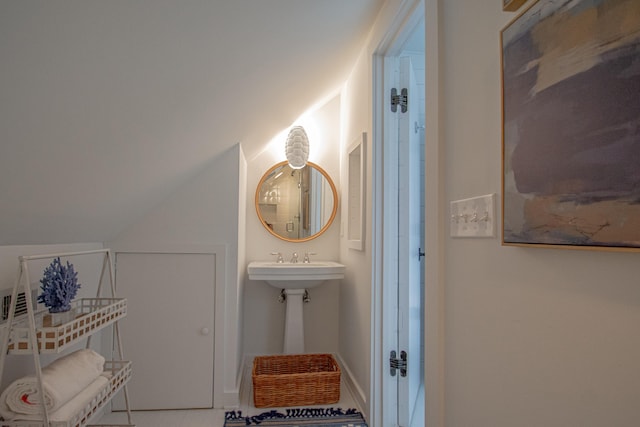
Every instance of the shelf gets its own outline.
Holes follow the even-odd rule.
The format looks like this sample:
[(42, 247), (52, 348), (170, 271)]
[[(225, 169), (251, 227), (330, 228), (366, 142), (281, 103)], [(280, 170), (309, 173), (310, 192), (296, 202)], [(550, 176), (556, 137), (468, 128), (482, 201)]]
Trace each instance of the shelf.
[[(11, 319), (0, 323), (0, 384), (2, 382), (7, 354), (24, 355), (31, 355), (34, 361), (39, 393), (43, 390), (40, 354), (58, 354), (86, 339), (86, 348), (90, 347), (90, 337), (97, 332), (113, 324), (114, 342), (113, 350), (117, 349), (121, 360), (123, 355), (117, 322), (127, 315), (127, 301), (123, 298), (116, 298), (112, 257), (109, 249), (26, 256), (19, 256), (20, 266), (12, 296), (19, 295), (19, 290), (24, 289), (26, 312), (14, 316), (17, 309), (17, 301), (11, 301), (9, 312)], [(97, 298), (81, 298), (71, 303), (71, 310), (64, 313), (49, 313), (47, 309), (36, 310), (28, 291), (30, 284), (28, 270), (28, 261), (63, 257), (82, 256), (90, 254), (102, 254), (102, 266), (97, 288)], [(117, 360), (106, 362), (103, 369), (103, 377), (91, 383), (86, 389), (53, 413), (40, 406), (41, 413), (31, 417), (36, 420), (3, 420), (0, 416), (0, 427), (63, 427), (87, 427), (89, 422), (113, 397), (119, 390), (123, 389), (128, 421), (123, 427), (129, 426), (133, 427), (126, 384), (130, 380), (132, 372), (130, 361)], [(101, 292), (104, 278), (108, 275), (111, 298), (101, 298)]]
[[(126, 299), (120, 298), (83, 298), (72, 303), (72, 310), (75, 314), (75, 318), (59, 325), (51, 325), (52, 317), (45, 309), (34, 314), (35, 318), (36, 332), (38, 340), (38, 349), (41, 354), (59, 353), (81, 340), (125, 317), (127, 309)], [(29, 321), (27, 315), (13, 321), (9, 339), (8, 354), (32, 354), (31, 343), (29, 335)], [(6, 323), (3, 327), (10, 327)]]
[[(90, 419), (111, 400), (111, 398), (131, 379), (132, 370), (130, 361), (109, 361), (105, 363), (104, 371), (110, 373), (109, 382), (93, 397), (88, 405), (71, 419), (63, 422), (59, 421), (50, 421), (49, 427), (80, 427), (87, 426)], [(0, 427), (41, 427), (45, 424), (41, 421), (0, 421)]]

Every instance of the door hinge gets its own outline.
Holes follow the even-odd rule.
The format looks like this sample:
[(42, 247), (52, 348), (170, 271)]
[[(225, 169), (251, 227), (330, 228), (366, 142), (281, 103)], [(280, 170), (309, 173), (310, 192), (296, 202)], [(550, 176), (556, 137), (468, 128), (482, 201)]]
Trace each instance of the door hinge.
[(400, 95), (396, 88), (391, 88), (391, 112), (397, 112), (398, 104), (401, 108), (401, 112), (406, 114), (408, 103), (408, 92), (406, 88), (401, 89)]
[(396, 370), (400, 369), (400, 377), (407, 377), (407, 355), (406, 351), (401, 351), (399, 360), (397, 357), (397, 353), (394, 349), (390, 354), (390, 360), (389, 358), (390, 366), (390, 372), (391, 376), (396, 376)]

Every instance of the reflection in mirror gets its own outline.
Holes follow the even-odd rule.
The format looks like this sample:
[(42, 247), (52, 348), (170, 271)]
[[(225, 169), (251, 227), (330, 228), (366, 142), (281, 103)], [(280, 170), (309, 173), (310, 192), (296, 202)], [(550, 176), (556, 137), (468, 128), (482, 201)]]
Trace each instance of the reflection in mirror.
[(306, 166), (300, 169), (294, 169), (285, 161), (275, 165), (266, 172), (257, 187), (255, 197), (256, 211), (263, 226), (272, 234), (280, 239), (292, 242), (301, 242), (310, 240), (319, 236), (330, 226), (337, 212), (337, 192), (334, 183), (325, 171), (314, 163), (308, 162)]

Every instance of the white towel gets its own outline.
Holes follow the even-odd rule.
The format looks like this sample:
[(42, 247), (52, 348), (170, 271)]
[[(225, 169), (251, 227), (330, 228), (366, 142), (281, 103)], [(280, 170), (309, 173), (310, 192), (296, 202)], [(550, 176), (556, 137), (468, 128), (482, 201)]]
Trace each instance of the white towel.
[[(58, 359), (42, 369), (42, 374), (44, 393), (44, 401), (49, 413), (53, 413), (71, 400), (99, 377), (103, 370), (105, 360), (102, 356), (90, 349), (82, 349)], [(0, 396), (0, 414), (7, 420), (12, 419), (18, 414), (24, 414), (41, 415), (40, 405), (43, 400), (39, 394), (37, 377), (35, 375), (21, 378), (13, 382)]]
[[(85, 409), (100, 392), (106, 387), (110, 380), (105, 376), (99, 376), (76, 396), (53, 412), (48, 413), (50, 422), (60, 422), (62, 423), (72, 421), (75, 416), (81, 411)], [(5, 420), (18, 421), (39, 421), (43, 419), (42, 413), (34, 414), (17, 414), (13, 413), (13, 418), (5, 418)]]

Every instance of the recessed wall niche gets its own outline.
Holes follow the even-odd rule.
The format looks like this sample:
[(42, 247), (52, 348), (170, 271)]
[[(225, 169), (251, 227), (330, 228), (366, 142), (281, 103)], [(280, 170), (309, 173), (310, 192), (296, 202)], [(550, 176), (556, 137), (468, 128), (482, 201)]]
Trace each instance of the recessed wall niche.
[(364, 214), (365, 192), (365, 180), (366, 140), (366, 131), (349, 146), (347, 151), (348, 157), (348, 186), (347, 207), (348, 211), (347, 216), (347, 232), (348, 248), (359, 250), (364, 250), (365, 218)]

